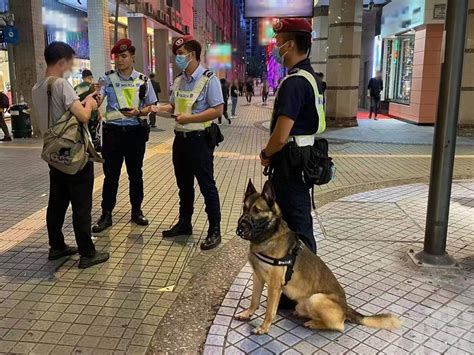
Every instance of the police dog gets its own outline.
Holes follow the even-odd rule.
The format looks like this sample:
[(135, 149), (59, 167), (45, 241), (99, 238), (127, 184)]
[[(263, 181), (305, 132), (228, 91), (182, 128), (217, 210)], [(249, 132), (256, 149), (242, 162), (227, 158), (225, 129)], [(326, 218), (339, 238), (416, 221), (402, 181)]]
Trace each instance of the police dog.
[[(301, 243), (283, 220), (281, 211), (276, 202), (273, 187), (269, 181), (265, 183), (262, 193), (258, 193), (250, 179), (246, 190), (243, 208), (243, 213), (238, 222), (237, 233), (240, 237), (250, 242), (249, 260), (253, 269), (253, 290), (250, 307), (234, 317), (239, 320), (248, 321), (254, 313), (258, 309), (264, 285), (267, 285), (267, 305), (265, 318), (262, 324), (254, 330), (254, 334), (264, 334), (268, 332), (276, 313), (280, 298), (282, 292), (297, 303), (294, 315), (299, 317), (310, 319), (304, 324), (307, 328), (343, 331), (345, 321), (363, 325), (374, 328), (395, 329), (401, 326), (400, 319), (391, 314), (382, 314), (370, 316), (364, 316), (354, 310), (347, 304), (344, 290), (324, 262)], [(285, 277), (287, 266), (272, 265), (265, 262), (255, 254), (263, 255), (268, 259), (284, 259), (297, 245), (301, 245), (294, 262), (293, 272), (289, 281), (285, 286)]]

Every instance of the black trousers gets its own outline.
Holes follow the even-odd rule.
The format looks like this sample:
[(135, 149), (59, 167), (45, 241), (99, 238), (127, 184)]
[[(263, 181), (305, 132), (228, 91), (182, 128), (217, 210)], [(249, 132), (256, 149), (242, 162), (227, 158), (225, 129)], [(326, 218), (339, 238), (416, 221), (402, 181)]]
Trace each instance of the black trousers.
[(275, 191), (276, 196), (276, 200), (282, 211), (283, 218), (287, 223), (290, 229), (295, 232), (311, 251), (316, 253), (317, 249), (313, 231), (313, 223), (311, 213), (312, 206), (311, 203), (310, 188), (307, 187), (299, 176), (290, 176), (289, 180), (281, 175), (281, 172), (276, 167), (270, 179)]
[(93, 256), (95, 253), (95, 247), (91, 238), (91, 222), (92, 200), (94, 177), (93, 163), (89, 162), (84, 169), (73, 175), (66, 174), (50, 166), (50, 189), (46, 220), (50, 247), (54, 250), (60, 250), (66, 247), (62, 230), (66, 212), (70, 203), (72, 206), (72, 214), (73, 226), (77, 245), (81, 256)]
[(371, 96), (370, 99), (370, 111), (369, 115), (372, 116), (372, 113), (374, 113), (376, 118), (379, 113), (380, 109), (380, 105), (381, 97), (379, 96)]
[(142, 170), (146, 144), (143, 127), (139, 125), (133, 126), (121, 126), (110, 124), (105, 124), (103, 128), (103, 140), (102, 155), (104, 159), (104, 173), (105, 177), (103, 186), (102, 201), (102, 210), (112, 212), (116, 204), (116, 199), (121, 171), (124, 159), (129, 179), (129, 193), (132, 212), (137, 212), (140, 210), (144, 195), (143, 190), (143, 174)]
[(195, 193), (194, 186), (194, 178), (196, 178), (205, 202), (206, 208), (206, 212), (208, 216), (210, 227), (219, 227), (221, 219), (220, 203), (219, 196), (214, 177), (213, 155), (214, 149), (209, 147), (204, 133), (198, 137), (184, 137), (177, 135), (174, 140), (173, 147), (173, 162), (177, 184), (179, 189), (180, 207), (179, 213), (181, 218), (191, 222), (194, 206)]

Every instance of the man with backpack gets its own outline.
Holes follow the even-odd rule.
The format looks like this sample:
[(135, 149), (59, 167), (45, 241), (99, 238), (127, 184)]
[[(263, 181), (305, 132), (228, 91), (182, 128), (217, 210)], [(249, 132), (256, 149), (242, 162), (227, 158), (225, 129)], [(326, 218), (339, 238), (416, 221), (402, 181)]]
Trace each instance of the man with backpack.
[[(97, 252), (92, 241), (91, 223), (92, 200), (94, 177), (93, 162), (87, 162), (83, 169), (74, 174), (67, 174), (50, 165), (50, 189), (46, 220), (50, 247), (48, 259), (55, 260), (78, 253), (80, 254), (79, 268), (86, 268), (107, 261), (110, 254), (103, 252)], [(59, 121), (68, 110), (75, 117), (80, 124), (86, 125), (90, 119), (92, 111), (97, 110), (96, 93), (89, 95), (81, 102), (73, 88), (66, 79), (71, 74), (75, 52), (68, 44), (61, 42), (53, 42), (44, 50), (44, 55), (47, 66), (45, 78), (38, 81), (32, 89), (33, 106), (37, 113), (39, 129), (43, 135)], [(72, 208), (73, 227), (78, 248), (65, 245), (64, 236), (62, 230), (66, 212), (71, 202)]]
[(5, 142), (12, 141), (9, 131), (4, 118), (4, 111), (9, 108), (9, 99), (7, 95), (3, 92), (0, 92), (0, 110), (1, 108), (0, 117), (0, 126), (4, 134), (4, 136), (0, 141), (1, 142)]

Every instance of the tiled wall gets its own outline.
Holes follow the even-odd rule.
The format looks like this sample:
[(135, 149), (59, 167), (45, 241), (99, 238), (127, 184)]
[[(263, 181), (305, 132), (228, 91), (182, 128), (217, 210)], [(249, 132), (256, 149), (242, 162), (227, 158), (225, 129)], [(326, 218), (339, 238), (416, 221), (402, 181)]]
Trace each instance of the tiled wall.
[(429, 124), (434, 123), (436, 119), (440, 77), (441, 71), (441, 54), (443, 30), (443, 25), (436, 24), (434, 25), (426, 25), (416, 30), (415, 37), (415, 48), (412, 81), (411, 101), (409, 105), (390, 103), (389, 112), (391, 116), (398, 117), (419, 124)]

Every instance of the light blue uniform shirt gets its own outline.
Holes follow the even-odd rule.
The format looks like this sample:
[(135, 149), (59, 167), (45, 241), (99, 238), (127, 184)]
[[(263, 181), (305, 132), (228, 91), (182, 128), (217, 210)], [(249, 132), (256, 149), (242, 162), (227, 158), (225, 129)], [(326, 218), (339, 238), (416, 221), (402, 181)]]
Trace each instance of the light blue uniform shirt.
[[(107, 103), (106, 112), (115, 111), (120, 108), (112, 83), (108, 75), (103, 78), (105, 85), (101, 89), (101, 94), (107, 97)], [(151, 83), (151, 80), (147, 80), (147, 91), (144, 100), (140, 100), (140, 103), (138, 108), (139, 110), (145, 107), (156, 103), (158, 100)], [(139, 123), (137, 119), (132, 117), (125, 117), (125, 115), (122, 119), (114, 120), (107, 123), (123, 126), (127, 126), (138, 125)], [(135, 70), (133, 70), (129, 78), (126, 78), (117, 71), (116, 72), (122, 80), (128, 80), (132, 81), (138, 78), (142, 74)]]
[[(212, 107), (215, 107), (224, 103), (220, 81), (216, 76), (212, 76), (207, 83), (192, 108), (192, 114), (200, 113)], [(206, 69), (200, 65), (199, 65), (191, 76), (189, 76), (184, 72), (182, 76), (181, 83), (179, 89), (185, 91), (192, 91), (199, 80), (203, 75)], [(174, 105), (175, 99), (174, 94), (171, 94), (170, 102)]]

